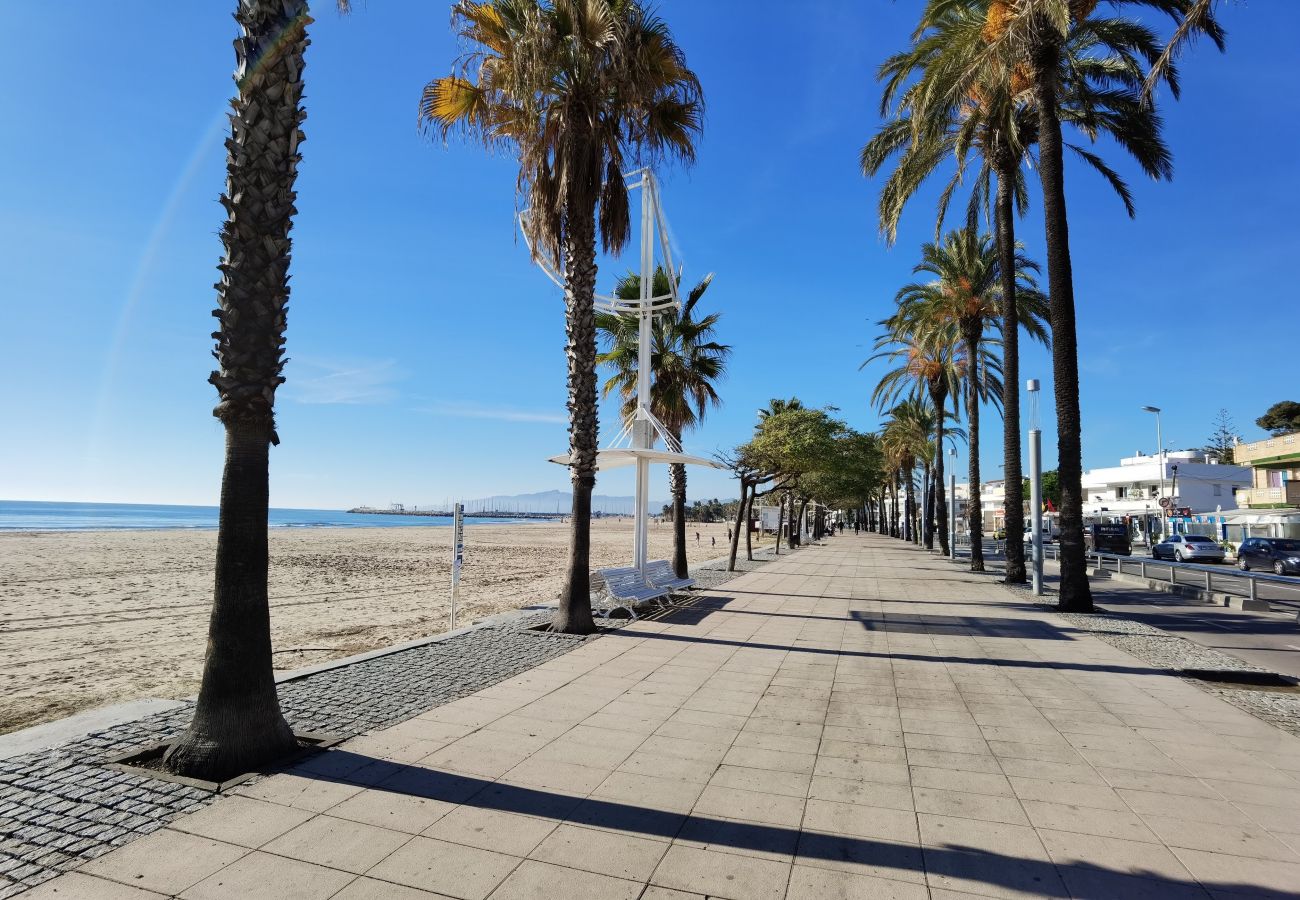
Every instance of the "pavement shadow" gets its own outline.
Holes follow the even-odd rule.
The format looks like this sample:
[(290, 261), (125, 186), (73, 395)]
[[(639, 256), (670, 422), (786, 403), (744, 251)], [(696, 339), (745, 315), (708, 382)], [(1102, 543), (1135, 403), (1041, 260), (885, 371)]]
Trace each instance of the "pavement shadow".
[[(1044, 858), (1028, 858), (995, 851), (958, 840), (925, 845), (679, 812), (608, 798), (575, 794), (410, 765), (402, 765), (334, 748), (290, 770), (294, 775), (488, 810), (520, 814), (590, 827), (677, 841), (718, 850), (793, 855), (796, 862), (924, 883), (928, 879), (932, 886), (981, 891), (991, 888), (1041, 897), (1108, 900), (1119, 897), (1162, 896), (1257, 895), (1261, 886), (1240, 882), (1207, 882), (1167, 877), (1154, 870), (1122, 870), (1082, 861), (1052, 862)], [(1300, 900), (1300, 892), (1271, 889), (1267, 895), (1280, 900)], [(974, 835), (987, 825), (974, 820), (949, 820), (967, 824)]]
[[(627, 635), (646, 639), (779, 651), (837, 657), (891, 659), (986, 666), (990, 665), (1014, 668), (1034, 668), (1112, 673), (1126, 675), (1151, 675), (1170, 676), (1172, 671), (1163, 668), (1070, 662), (1055, 660), (1042, 661), (992, 656), (966, 657), (941, 653), (931, 654), (915, 653), (896, 650), (878, 652), (862, 650), (818, 648), (793, 643), (780, 644), (718, 638), (701, 635), (685, 635), (662, 632), (632, 631)], [(660, 620), (674, 624), (691, 624), (690, 620), (677, 619), (679, 612)], [(916, 633), (935, 634), (934, 630)]]

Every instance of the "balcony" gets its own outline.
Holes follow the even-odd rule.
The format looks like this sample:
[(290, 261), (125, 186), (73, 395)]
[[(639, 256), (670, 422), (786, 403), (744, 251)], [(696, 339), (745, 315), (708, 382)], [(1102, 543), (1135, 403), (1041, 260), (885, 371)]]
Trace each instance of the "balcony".
[(1239, 506), (1245, 508), (1279, 508), (1300, 507), (1300, 481), (1291, 481), (1280, 487), (1269, 487), (1238, 490), (1236, 497)]

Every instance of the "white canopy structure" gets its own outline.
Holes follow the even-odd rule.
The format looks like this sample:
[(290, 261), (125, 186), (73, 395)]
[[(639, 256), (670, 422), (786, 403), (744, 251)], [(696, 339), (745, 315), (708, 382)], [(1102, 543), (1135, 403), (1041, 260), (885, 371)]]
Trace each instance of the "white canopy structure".
[[(649, 468), (651, 463), (696, 465), (724, 468), (713, 460), (685, 454), (680, 444), (649, 409), (653, 376), (651, 360), (651, 328), (653, 317), (681, 307), (678, 289), (679, 272), (673, 265), (669, 238), (655, 178), (648, 168), (629, 173), (629, 189), (641, 188), (640, 297), (633, 301), (597, 294), (594, 304), (599, 311), (639, 318), (636, 408), (609, 446), (597, 453), (597, 471), (635, 465), (637, 469), (635, 495), (634, 566), (644, 571), (648, 560)], [(662, 257), (662, 266), (669, 274), (669, 294), (653, 297), (656, 235)], [(552, 281), (563, 288), (563, 278), (544, 257), (538, 256), (537, 262)], [(566, 466), (570, 464), (570, 454), (551, 457), (549, 461)], [(662, 440), (665, 449), (653, 449), (657, 440)]]

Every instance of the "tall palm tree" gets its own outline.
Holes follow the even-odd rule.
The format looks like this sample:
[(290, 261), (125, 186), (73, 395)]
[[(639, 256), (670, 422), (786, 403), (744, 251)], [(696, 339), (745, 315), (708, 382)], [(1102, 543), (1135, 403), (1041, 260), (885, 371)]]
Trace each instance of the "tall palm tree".
[(304, 56), (310, 19), (307, 0), (239, 0), (235, 14), (240, 36), (235, 42), (237, 94), (231, 102), (231, 136), (227, 140), (227, 183), (221, 202), (227, 214), (221, 235), (225, 253), (219, 267), (216, 349), (218, 368), (209, 378), (220, 398), (213, 413), (224, 425), (225, 443), (212, 610), (201, 686), (190, 725), (166, 751), (163, 764), (170, 772), (219, 782), (291, 752), (297, 743), (279, 707), (272, 664), (268, 591), (268, 545), (269, 447), (279, 442), (274, 419), (274, 398), (282, 377), (296, 176), (300, 155)]
[[(899, 364), (882, 375), (873, 391), (872, 402), (880, 409), (892, 407), (903, 396), (927, 396), (937, 414), (934, 418), (934, 445), (943, 449), (948, 416), (946, 409), (948, 399), (953, 397), (955, 414), (964, 366), (960, 361), (959, 339), (954, 328), (919, 330), (909, 330), (908, 319), (903, 311), (896, 311), (894, 315), (877, 323), (885, 329), (875, 342), (876, 352), (862, 364), (860, 369), (879, 359)], [(949, 553), (944, 462), (943, 454), (940, 450), (935, 456), (933, 467), (936, 524), (941, 552), (945, 555)]]
[[(881, 195), (882, 228), (892, 237), (904, 204), (947, 156), (956, 157), (957, 168), (940, 198), (939, 229), (953, 191), (961, 184), (972, 152), (980, 161), (967, 209), (968, 223), (973, 221), (979, 208), (990, 209), (990, 179), (997, 181), (992, 215), (1003, 272), (1009, 272), (1015, 244), (1014, 210), (1023, 213), (1028, 199), (1022, 165), (1038, 138), (1038, 120), (1029, 63), (1009, 46), (994, 42), (1013, 13), (1012, 4), (998, 0), (932, 0), (923, 16), (913, 47), (888, 59), (879, 74), (887, 82), (882, 113), (897, 100), (896, 117), (862, 150), (863, 169), (872, 175), (894, 154), (904, 151)], [(1136, 156), (1147, 156), (1152, 170), (1160, 168), (1159, 120), (1138, 99), (1139, 59), (1152, 59), (1160, 52), (1155, 33), (1134, 23), (1111, 19), (1088, 19), (1087, 27), (1072, 29), (1061, 49), (1059, 115), (1094, 141), (1099, 133), (1108, 133)], [(1004, 464), (1007, 481), (1007, 581), (1025, 580), (1020, 459), (1018, 344), (1015, 286), (1008, 277), (1003, 285), (1004, 409)], [(1068, 145), (1085, 163), (1098, 170), (1120, 195), (1130, 215), (1134, 212), (1126, 184), (1098, 155), (1076, 145)]]
[[(649, 409), (680, 445), (683, 432), (698, 425), (709, 407), (721, 405), (714, 385), (723, 377), (731, 347), (712, 340), (720, 316), (716, 312), (696, 319), (696, 306), (712, 281), (711, 274), (697, 283), (680, 310), (665, 311), (653, 319), (651, 329), (651, 369), (653, 376)], [(617, 390), (624, 401), (622, 411), (625, 418), (635, 413), (638, 358), (639, 320), (637, 316), (602, 313), (596, 315), (596, 327), (609, 348), (596, 359), (613, 370), (603, 386), (604, 397)], [(685, 464), (675, 463), (669, 466), (670, 486), (673, 502), (674, 542), (674, 567), (677, 577), (688, 578), (685, 514), (687, 478)], [(641, 296), (640, 275), (629, 274), (620, 280), (614, 293), (622, 300), (635, 300)], [(652, 296), (664, 296), (670, 292), (669, 276), (661, 266), (655, 272)]]
[[(956, 328), (965, 351), (965, 399), (969, 446), (969, 476), (972, 492), (977, 491), (980, 483), (980, 400), (985, 393), (1001, 395), (1000, 373), (980, 365), (981, 346), (990, 331), (999, 330), (1002, 283), (999, 259), (991, 237), (967, 227), (947, 233), (942, 243), (928, 243), (922, 246), (922, 259), (913, 271), (935, 276), (931, 282), (909, 284), (900, 289), (897, 298), (900, 310), (912, 329)], [(1020, 324), (1032, 337), (1046, 343), (1047, 300), (1037, 290), (1031, 274), (1038, 266), (1017, 252), (1014, 273), (1020, 299)], [(982, 550), (982, 513), (977, 503), (970, 503), (971, 571), (985, 571)]]
[(519, 163), (517, 190), (528, 210), (522, 221), (533, 252), (563, 271), (566, 312), (570, 467), (573, 495), (570, 549), (565, 585), (551, 628), (566, 633), (592, 633), (589, 572), (592, 491), (595, 483), (598, 429), (595, 360), (597, 355), (594, 310), (597, 240), (607, 252), (619, 252), (630, 236), (629, 198), (624, 173), (630, 162), (651, 165), (666, 158), (693, 162), (703, 109), (702, 88), (665, 23), (634, 0), (459, 0), (453, 8), (453, 24), (468, 48), (451, 75), (431, 81), (422, 92), (419, 121), (444, 138), (457, 129), (488, 147), (512, 149)]
[[(1077, 35), (1087, 34), (1118, 57), (1122, 65), (1112, 66), (1103, 76), (1114, 99), (1108, 111), (1126, 117), (1129, 127), (1146, 125), (1144, 130), (1108, 129), (1153, 179), (1172, 178), (1172, 160), (1160, 137), (1160, 122), (1147, 102), (1151, 93), (1141, 66), (1144, 59), (1178, 96), (1177, 74), (1171, 59), (1161, 63), (1161, 53), (1122, 37), (1142, 28), (1132, 21), (1095, 16), (1096, 0), (990, 0), (986, 25), (986, 50), (966, 60), (966, 71), (973, 74), (991, 59), (998, 68), (1010, 57), (1023, 67), (1037, 116), (1039, 172), (1042, 194), (1053, 344), (1053, 368), (1058, 437), (1058, 468), (1061, 486), (1060, 522), (1061, 570), (1059, 608), (1085, 612), (1092, 609), (1082, 532), (1082, 473), (1077, 334), (1065, 191), (1062, 124), (1070, 90), (1067, 47)], [(1129, 4), (1171, 14), (1183, 34), (1205, 33), (1222, 47), (1222, 33), (1207, 7), (1189, 0), (1128, 0)], [(1092, 115), (1076, 123), (1092, 136), (1104, 127), (1105, 110), (1092, 110)], [(953, 93), (965, 87), (958, 78)]]
[(883, 430), (881, 440), (886, 457), (896, 461), (904, 479), (905, 497), (905, 538), (913, 542), (919, 542), (915, 511), (916, 506), (913, 494), (916, 468), (920, 465), (926, 470), (922, 485), (928, 481), (930, 463), (933, 452), (932, 440), (934, 415), (927, 399), (920, 397), (912, 397), (896, 405), (890, 412), (890, 417)]

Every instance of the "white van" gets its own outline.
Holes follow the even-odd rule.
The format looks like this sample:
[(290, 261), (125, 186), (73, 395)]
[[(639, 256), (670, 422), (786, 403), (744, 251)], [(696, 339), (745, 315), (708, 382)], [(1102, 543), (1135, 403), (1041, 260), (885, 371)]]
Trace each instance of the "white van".
[[(1056, 541), (1059, 536), (1059, 531), (1055, 519), (1049, 519), (1045, 517), (1041, 522), (1041, 532), (1043, 543), (1050, 543)], [(1030, 544), (1033, 540), (1032, 527), (1032, 522), (1027, 520), (1023, 538), (1026, 545)]]

